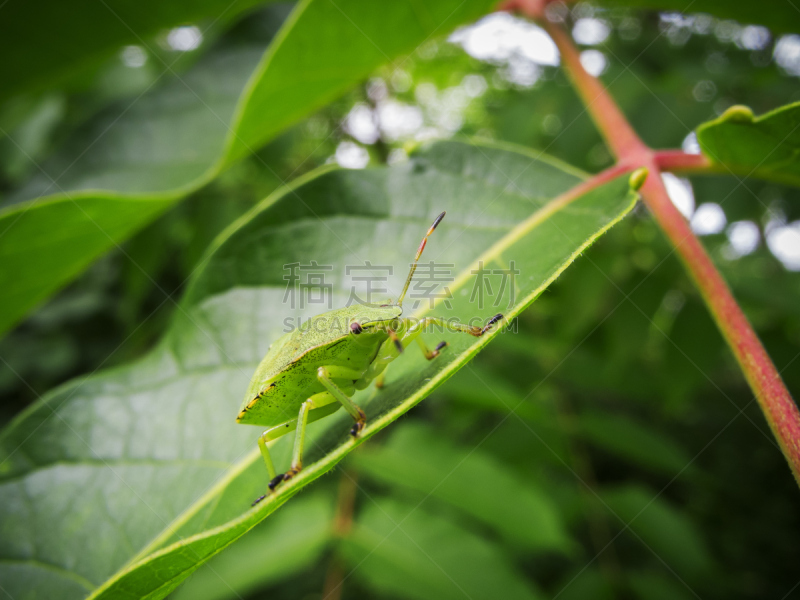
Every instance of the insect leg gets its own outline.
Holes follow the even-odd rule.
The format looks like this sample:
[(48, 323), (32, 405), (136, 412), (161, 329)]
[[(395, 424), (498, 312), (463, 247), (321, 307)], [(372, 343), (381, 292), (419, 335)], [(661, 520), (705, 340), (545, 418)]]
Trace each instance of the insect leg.
[(344, 407), (350, 415), (357, 421), (351, 430), (351, 435), (356, 436), (364, 427), (366, 423), (366, 416), (363, 410), (354, 403), (336, 384), (333, 380), (333, 377), (349, 379), (348, 374), (354, 373), (353, 370), (340, 367), (330, 366), (332, 367), (319, 367), (318, 372), (318, 379), (331, 395), (335, 397)]
[(421, 338), (422, 337), (417, 337), (416, 340), (427, 360), (431, 360), (440, 354), (440, 351), (448, 345), (446, 341), (443, 341), (438, 344), (432, 352)]
[[(291, 421), (266, 430), (258, 437), (258, 446), (269, 474), (268, 495), (274, 487), (283, 477), (283, 475), (277, 476), (275, 468), (266, 442), (283, 435), (290, 430), (290, 424), (296, 423), (296, 419)], [(253, 502), (253, 507), (266, 497), (266, 495), (262, 495)]]
[(443, 319), (439, 317), (425, 317), (414, 323), (407, 333), (406, 337), (413, 339), (415, 337), (430, 325), (437, 325), (449, 331), (467, 333), (474, 336), (479, 337), (489, 331), (494, 324), (504, 320), (503, 315), (499, 313), (487, 320), (483, 327), (472, 326), (461, 323)]
[(375, 384), (376, 388), (381, 389), (384, 387), (385, 379), (385, 369), (384, 369), (376, 376), (375, 380)]
[(275, 478), (276, 474), (274, 465), (266, 443), (268, 436), (272, 429), (264, 431), (258, 438), (258, 446), (267, 469), (271, 480)]
[(440, 351), (447, 346), (447, 342), (442, 342), (437, 345), (435, 349), (431, 351), (425, 343), (419, 336), (433, 318), (425, 318), (415, 322), (408, 320), (403, 324), (407, 326), (400, 340), (401, 344), (405, 347), (415, 340), (427, 359), (431, 360), (439, 355)]
[(302, 456), (309, 411), (312, 405), (312, 399), (304, 401), (301, 405), (297, 419), (293, 420), (272, 429), (282, 429), (276, 437), (283, 435), (295, 429), (295, 440), (293, 448), (292, 460), (290, 469), (285, 473), (275, 476), (274, 471), (270, 474), (273, 476), (268, 485), (270, 491), (274, 490), (281, 482), (290, 479), (298, 473), (302, 468)]
[[(267, 442), (271, 441), (297, 430), (298, 419), (294, 419), (266, 430), (258, 437), (258, 445), (270, 476), (269, 489), (268, 494), (280, 483), (292, 476), (284, 474), (277, 475), (268, 449)], [(327, 392), (321, 392), (311, 396), (304, 404), (308, 404), (307, 420), (306, 425), (336, 412), (341, 406), (334, 397)], [(253, 502), (253, 506), (265, 498), (265, 494)], [(302, 435), (304, 441), (304, 430), (301, 435), (298, 431), (295, 437)], [(295, 443), (295, 457), (297, 454), (297, 443)], [(302, 441), (299, 454), (302, 455)], [(296, 461), (293, 459), (293, 468)]]
[(312, 402), (309, 398), (301, 405), (297, 421), (296, 432), (292, 458), (291, 468), (284, 476), (284, 480), (288, 479), (297, 474), (302, 468), (302, 457), (309, 411), (311, 407)]
[(396, 331), (389, 329), (387, 331), (390, 335), (390, 339), (383, 344), (375, 358), (363, 376), (363, 379), (368, 382), (374, 379), (376, 388), (380, 389), (383, 387), (385, 378), (385, 371), (389, 363), (400, 356), (400, 354), (403, 350), (414, 337), (409, 337), (409, 332), (406, 328), (407, 321), (401, 321), (402, 325)]

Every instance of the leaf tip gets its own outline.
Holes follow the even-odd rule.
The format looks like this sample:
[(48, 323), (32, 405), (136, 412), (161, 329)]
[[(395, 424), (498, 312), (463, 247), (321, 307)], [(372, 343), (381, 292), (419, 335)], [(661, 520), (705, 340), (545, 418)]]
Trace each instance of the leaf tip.
[(649, 173), (648, 169), (643, 167), (636, 170), (631, 174), (629, 180), (629, 184), (632, 190), (637, 191), (642, 187)]
[(751, 108), (743, 105), (734, 105), (725, 110), (720, 119), (725, 121), (747, 123), (754, 121), (754, 114)]

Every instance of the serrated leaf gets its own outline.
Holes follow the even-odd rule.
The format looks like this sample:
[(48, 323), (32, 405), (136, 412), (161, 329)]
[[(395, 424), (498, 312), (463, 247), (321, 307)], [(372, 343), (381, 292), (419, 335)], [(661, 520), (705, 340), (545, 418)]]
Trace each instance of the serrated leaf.
[(698, 127), (697, 136), (702, 152), (714, 162), (719, 163), (739, 175), (752, 175), (793, 185), (800, 186), (800, 102), (781, 107), (756, 118), (748, 107), (732, 106), (719, 117)]
[[(241, 397), (258, 362), (287, 324), (325, 310), (327, 306), (288, 304), (285, 265), (293, 263), (331, 265), (332, 306), (342, 306), (349, 297), (346, 265), (386, 265), (394, 268), (385, 285), (397, 295), (414, 248), (435, 215), (445, 209), (449, 215), (428, 246), (428, 260), (453, 265), (452, 306), (439, 303), (432, 312), (441, 316), (484, 320), (498, 311), (492, 296), (481, 307), (468, 299), (479, 266), (507, 268), (512, 258), (520, 273), (499, 299), (509, 319), (533, 301), (583, 250), (631, 209), (636, 200), (625, 174), (584, 193), (565, 193), (583, 180), (581, 174), (549, 158), (509, 146), (441, 142), (395, 167), (358, 171), (324, 168), (299, 180), (290, 190), (275, 194), (219, 238), (194, 277), (166, 336), (154, 351), (137, 363), (62, 386), (16, 419), (0, 438), (0, 578), (36, 590), (43, 563), (57, 568), (65, 579), (77, 577), (93, 586), (92, 598), (162, 598), (202, 563), (261, 521), (301, 488), (330, 469), (350, 451), (415, 405), (499, 334), (499, 329), (480, 338), (447, 333), (450, 348), (433, 362), (412, 351), (391, 365), (384, 389), (361, 391), (354, 399), (365, 407), (369, 423), (358, 441), (350, 438), (347, 414), (334, 415), (309, 427), (304, 471), (252, 510), (249, 502), (265, 490), (266, 474), (255, 447), (257, 430), (234, 424)], [(276, 464), (286, 464), (291, 442), (286, 436), (274, 446)], [(416, 314), (428, 310), (426, 300)]]
[[(423, 6), (411, 0), (402, 0), (384, 5), (367, 0), (308, 0), (299, 3), (265, 53), (266, 39), (221, 48), (206, 55), (194, 68), (134, 101), (128, 101), (90, 121), (23, 189), (13, 195), (0, 216), (0, 335), (21, 318), (24, 314), (82, 271), (94, 259), (127, 238), (186, 195), (214, 178), (225, 166), (251, 152), (284, 129), (331, 101), (379, 67), (432, 37), (444, 35), (463, 22), (476, 18), (493, 7), (489, 0), (444, 0)], [(276, 7), (272, 14), (284, 14)]]
[(493, 528), (506, 539), (525, 548), (563, 552), (568, 551), (572, 544), (557, 509), (547, 496), (533, 484), (519, 480), (518, 475), (479, 449), (457, 446), (429, 427), (409, 424), (398, 430), (386, 445), (357, 454), (355, 458), (357, 467), (373, 478), (385, 483), (407, 487), (422, 493), (424, 497), (433, 496), (450, 503)]
[(412, 505), (405, 505), (392, 501), (381, 500), (370, 504), (364, 509), (342, 548), (342, 553), (352, 569), (352, 574), (375, 593), (414, 600), (429, 600), (475, 598), (531, 599), (544, 597), (512, 565), (501, 549), (476, 535)]

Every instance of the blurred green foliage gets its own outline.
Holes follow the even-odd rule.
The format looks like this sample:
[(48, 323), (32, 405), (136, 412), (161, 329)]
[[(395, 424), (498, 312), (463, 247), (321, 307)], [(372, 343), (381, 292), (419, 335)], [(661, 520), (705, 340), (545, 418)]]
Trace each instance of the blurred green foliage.
[[(585, 254), (519, 318), (519, 334), (502, 336), (446, 385), (343, 464), (198, 572), (175, 596), (198, 598), (315, 598), (325, 589), (328, 598), (556, 597), (561, 598), (800, 598), (796, 565), (800, 495), (752, 395), (691, 283), (645, 210), (640, 207)], [(402, 157), (405, 140), (384, 134), (370, 144), (358, 143), (343, 124), (354, 106), (374, 107), (390, 100), (418, 109), (431, 136), (479, 136), (526, 145), (593, 172), (609, 165), (612, 159), (559, 68), (541, 65), (534, 83), (515, 83), (507, 65), (479, 61), (444, 39), (433, 39), (397, 65), (381, 69), (360, 86), (229, 169), (103, 259), (0, 342), (1, 419), (7, 421), (47, 390), (71, 378), (140, 357), (159, 339), (187, 281), (214, 237), (271, 191), (357, 144), (374, 164)], [(732, 104), (748, 104), (758, 114), (799, 99), (797, 81), (774, 62), (775, 36), (760, 49), (748, 49), (716, 31), (677, 27), (653, 12), (597, 9), (580, 3), (568, 19), (600, 18), (610, 25), (610, 36), (597, 46), (608, 62), (602, 78), (644, 140), (653, 147), (679, 147), (697, 124), (716, 117)], [(759, 244), (750, 254), (737, 255), (724, 231), (704, 237), (705, 244), (727, 278), (794, 396), (800, 395), (800, 274), (787, 270), (764, 243), (770, 228), (800, 218), (800, 192), (777, 184), (713, 176), (692, 178), (695, 202), (719, 204), (729, 222), (750, 221), (759, 228)], [(102, 108), (99, 82), (93, 91), (53, 90), (25, 114), (6, 108), (39, 156), (48, 156), (70, 128)], [(7, 192), (30, 174), (30, 166), (3, 146), (3, 186)], [(235, 41), (238, 29), (219, 34)]]

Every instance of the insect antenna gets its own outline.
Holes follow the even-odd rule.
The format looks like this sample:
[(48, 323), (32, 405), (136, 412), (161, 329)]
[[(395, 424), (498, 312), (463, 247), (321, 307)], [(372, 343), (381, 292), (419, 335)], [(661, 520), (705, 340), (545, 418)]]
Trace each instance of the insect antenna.
[(411, 267), (401, 294), (396, 305), (400, 307), (406, 294), (418, 265), (418, 261), (426, 245), (428, 238), (433, 232), (445, 216), (446, 212), (443, 212), (438, 215), (428, 230), (419, 246), (413, 263)]

